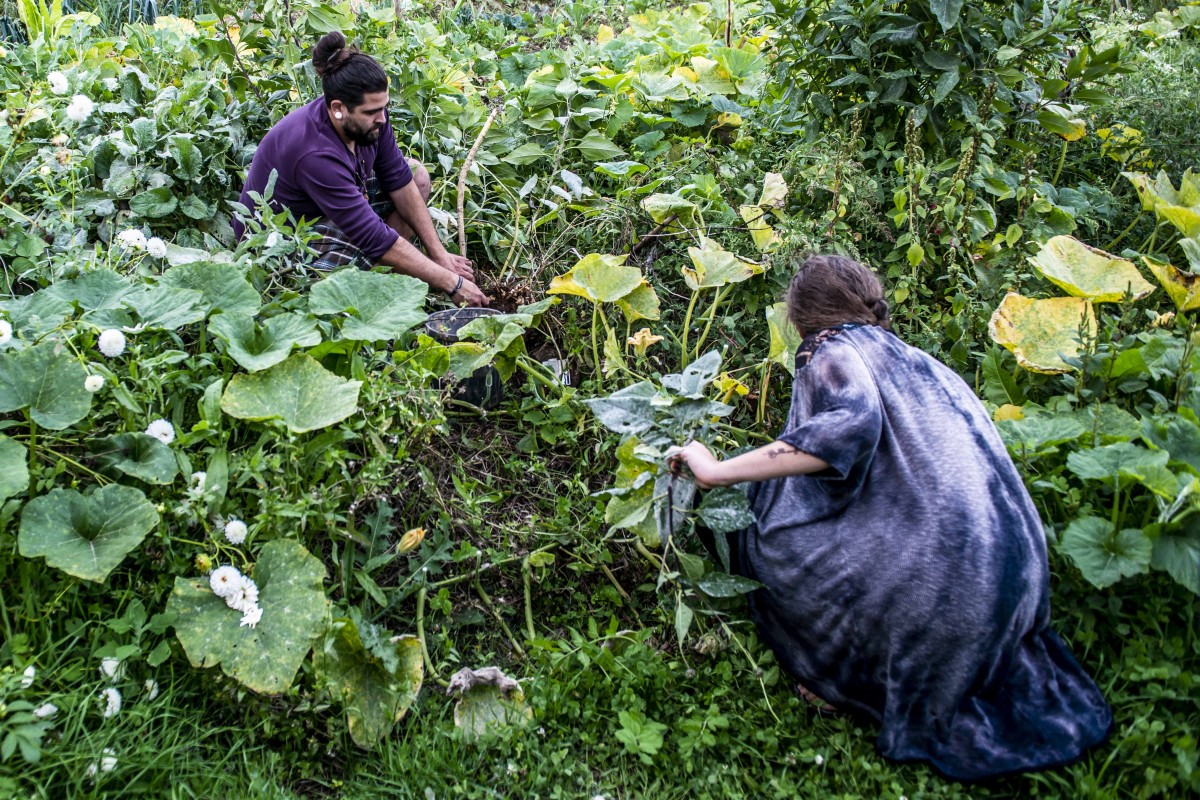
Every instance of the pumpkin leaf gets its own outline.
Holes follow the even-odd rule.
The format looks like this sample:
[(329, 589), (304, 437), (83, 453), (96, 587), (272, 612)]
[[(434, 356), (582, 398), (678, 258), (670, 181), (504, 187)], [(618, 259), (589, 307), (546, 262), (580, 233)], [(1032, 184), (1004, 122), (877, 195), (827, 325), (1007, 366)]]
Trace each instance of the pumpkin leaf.
[(594, 253), (585, 256), (567, 273), (553, 278), (547, 293), (552, 295), (565, 294), (583, 297), (593, 302), (614, 302), (625, 297), (644, 284), (645, 280), (638, 267), (624, 266), (625, 255), (603, 255)]
[(208, 262), (194, 262), (170, 268), (161, 276), (160, 285), (198, 291), (201, 295), (200, 305), (208, 315), (218, 311), (230, 315), (254, 315), (258, 310), (262, 301), (258, 293), (246, 279), (241, 270), (233, 264)]
[(1080, 349), (1079, 335), (1081, 325), (1086, 335), (1094, 336), (1096, 331), (1096, 319), (1090, 303), (1086, 299), (1066, 297), (1036, 300), (1010, 292), (995, 311), (989, 323), (989, 332), (993, 340), (1013, 352), (1019, 364), (1029, 370), (1044, 373), (1064, 373), (1073, 370), (1062, 357), (1075, 357)]
[(47, 564), (84, 580), (102, 582), (159, 522), (158, 512), (137, 488), (110, 483), (86, 496), (72, 489), (57, 488), (28, 502), (23, 510), (18, 537), (19, 554), (28, 558), (45, 557)]
[(46, 341), (41, 344), (18, 351), (10, 349), (0, 352), (0, 413), (27, 409), (32, 420), (43, 427), (53, 430), (63, 430), (85, 418), (91, 409), (92, 395), (83, 387), (88, 374), (78, 360), (63, 352), (59, 352), (60, 342)]
[(261, 324), (251, 317), (239, 314), (223, 313), (213, 317), (209, 324), (209, 330), (226, 344), (226, 353), (241, 366), (251, 372), (264, 370), (286, 359), (294, 347), (312, 347), (322, 342), (314, 319), (300, 313), (284, 313), (266, 320)]
[(150, 483), (163, 485), (171, 483), (179, 471), (177, 460), (170, 448), (160, 440), (144, 433), (125, 433), (90, 441), (88, 447), (98, 458), (102, 467), (112, 469)]
[(0, 433), (0, 503), (12, 497), (25, 491), (29, 487), (28, 452), (24, 445)]
[(342, 269), (313, 285), (310, 291), (310, 311), (319, 315), (336, 315), (342, 318), (342, 325), (336, 340), (377, 341), (395, 339), (427, 318), (423, 306), (428, 287), (424, 282), (409, 276), (368, 272), (355, 269)]
[(1061, 536), (1060, 549), (1069, 556), (1079, 569), (1085, 579), (1098, 588), (1105, 588), (1124, 578), (1143, 573), (1148, 571), (1152, 555), (1152, 543), (1138, 528), (1115, 531), (1107, 520), (1089, 516), (1077, 519), (1071, 522)]
[(695, 269), (682, 268), (686, 285), (695, 292), (701, 289), (722, 287), (729, 284), (744, 281), (763, 272), (765, 267), (742, 259), (722, 247), (714, 240), (701, 236), (701, 247), (690, 246), (687, 250)]
[(328, 603), (324, 592), (325, 566), (299, 543), (288, 539), (277, 539), (263, 546), (253, 571), (262, 617), (255, 627), (242, 626), (242, 613), (229, 607), (223, 599), (212, 592), (207, 579), (188, 579), (178, 575), (167, 603), (167, 612), (175, 615), (175, 632), (192, 666), (200, 669), (219, 665), (225, 674), (256, 692), (275, 695), (289, 688), (312, 643), (325, 623)]
[(1046, 278), (1073, 296), (1086, 298), (1096, 302), (1120, 302), (1128, 295), (1138, 301), (1154, 291), (1154, 286), (1144, 279), (1132, 263), (1087, 245), (1072, 236), (1055, 236), (1046, 242), (1035, 256), (1028, 259)]
[(305, 354), (297, 354), (261, 372), (235, 375), (230, 381), (221, 398), (221, 408), (231, 417), (252, 420), (280, 419), (293, 432), (300, 433), (333, 425), (355, 413), (361, 382), (343, 379), (328, 371), (315, 360)]
[(1179, 311), (1189, 311), (1200, 308), (1200, 275), (1182, 271), (1170, 264), (1161, 262), (1151, 258), (1143, 256), (1143, 261), (1151, 271), (1174, 303)]

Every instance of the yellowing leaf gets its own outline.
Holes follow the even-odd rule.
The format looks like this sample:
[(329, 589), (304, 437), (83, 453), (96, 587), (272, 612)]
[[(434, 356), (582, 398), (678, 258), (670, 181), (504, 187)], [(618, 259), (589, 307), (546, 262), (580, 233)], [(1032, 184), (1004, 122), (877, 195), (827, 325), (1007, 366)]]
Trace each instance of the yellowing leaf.
[(1028, 259), (1046, 278), (1073, 296), (1087, 298), (1095, 302), (1120, 302), (1129, 292), (1136, 301), (1154, 292), (1154, 286), (1144, 279), (1133, 263), (1087, 245), (1071, 236), (1059, 235), (1047, 241), (1035, 256)]
[(1156, 261), (1146, 257), (1142, 257), (1144, 262), (1154, 275), (1175, 304), (1178, 310), (1182, 312), (1200, 308), (1200, 276), (1179, 269), (1170, 264)]
[(1025, 418), (1021, 407), (1013, 404), (1004, 404), (997, 409), (993, 416), (993, 420), (997, 422), (1004, 421), (1017, 421)]
[(794, 375), (795, 363), (795, 355), (801, 342), (802, 338), (796, 328), (788, 321), (786, 303), (780, 302), (767, 307), (765, 314), (768, 324), (770, 339), (768, 358), (784, 366), (790, 374)]
[(719, 243), (706, 237), (701, 237), (702, 247), (689, 247), (688, 252), (695, 269), (682, 268), (682, 272), (686, 283), (693, 291), (706, 288), (715, 288), (743, 281), (764, 271), (764, 267), (745, 260), (728, 251), (724, 250)]
[(1168, 175), (1162, 170), (1154, 180), (1142, 173), (1121, 173), (1133, 183), (1139, 195), (1143, 210), (1153, 210), (1160, 219), (1170, 221), (1184, 237), (1191, 238), (1200, 236), (1200, 175), (1193, 174), (1189, 168), (1181, 177), (1179, 190), (1175, 189)]
[(734, 394), (741, 396), (746, 396), (749, 392), (749, 388), (739, 380), (726, 372), (722, 372), (718, 378), (713, 381), (713, 385), (718, 391), (721, 402), (728, 403)]
[(769, 172), (765, 174), (763, 190), (758, 205), (775, 209), (783, 209), (788, 193), (788, 187), (781, 174)]
[(604, 255), (592, 253), (584, 257), (567, 273), (552, 279), (548, 294), (565, 294), (583, 297), (593, 302), (613, 302), (627, 296), (645, 282), (639, 268), (623, 265), (627, 257), (623, 255)]
[(1062, 357), (1076, 357), (1080, 348), (1079, 338), (1081, 324), (1087, 336), (1095, 336), (1097, 322), (1091, 304), (1083, 298), (1064, 297), (1038, 300), (1024, 297), (1011, 291), (995, 311), (989, 323), (989, 332), (993, 340), (1013, 352), (1019, 364), (1031, 371), (1045, 373), (1065, 373), (1073, 369)]
[(655, 291), (644, 278), (642, 283), (630, 293), (616, 301), (617, 306), (625, 316), (627, 321), (631, 323), (640, 320), (656, 320), (660, 318), (660, 307), (659, 300)]
[(766, 252), (781, 243), (781, 237), (766, 221), (766, 212), (761, 206), (741, 206), (738, 211), (746, 223), (755, 245), (760, 252)]
[(672, 77), (679, 78), (691, 84), (696, 84), (698, 81), (698, 76), (694, 69), (684, 66), (676, 66), (672, 73)]
[(604, 44), (614, 39), (614, 32), (613, 28), (607, 25), (601, 25), (598, 30), (596, 38), (597, 43)]
[(731, 112), (721, 112), (718, 116), (715, 128), (727, 126), (736, 128), (741, 126), (743, 121), (741, 115)]

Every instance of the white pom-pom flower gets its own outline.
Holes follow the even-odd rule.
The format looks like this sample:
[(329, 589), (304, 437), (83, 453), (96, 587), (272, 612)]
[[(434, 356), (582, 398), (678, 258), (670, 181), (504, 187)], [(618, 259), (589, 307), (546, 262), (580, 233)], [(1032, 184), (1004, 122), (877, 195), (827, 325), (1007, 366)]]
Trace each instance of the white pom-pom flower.
[(227, 599), (241, 584), (241, 574), (235, 567), (228, 565), (216, 568), (210, 575), (210, 587), (217, 596)]
[(146, 250), (149, 255), (155, 258), (165, 258), (167, 251), (166, 243), (160, 237), (151, 237), (146, 242)]
[(33, 665), (30, 665), (25, 668), (20, 685), (23, 689), (32, 687), (36, 674), (36, 670)]
[(148, 425), (145, 434), (149, 435), (159, 440), (165, 444), (171, 444), (175, 438), (175, 432), (171, 423), (164, 419), (156, 419)]
[(118, 762), (115, 752), (112, 748), (104, 748), (102, 752), (103, 754), (99, 762), (94, 762), (87, 767), (85, 774), (87, 778), (94, 779), (98, 772), (110, 772), (114, 770)]
[(12, 338), (13, 329), (11, 323), (5, 320), (0, 320), (0, 345), (7, 344)]
[(100, 692), (100, 698), (105, 702), (105, 707), (102, 712), (103, 718), (111, 718), (120, 712), (122, 703), (122, 699), (120, 691), (114, 687), (108, 687)]
[(239, 577), (237, 584), (225, 598), (227, 605), (235, 610), (247, 613), (258, 607), (258, 590), (254, 581), (244, 575)]
[(112, 657), (107, 657), (102, 659), (99, 669), (102, 676), (114, 682), (118, 679), (121, 665), (120, 660)]
[(81, 123), (85, 121), (90, 117), (94, 110), (94, 104), (92, 100), (84, 95), (74, 95), (66, 110), (66, 114), (69, 119), (77, 123)]
[(126, 339), (124, 335), (120, 330), (112, 329), (108, 329), (101, 333), (98, 340), (98, 347), (101, 353), (107, 357), (112, 358), (118, 357), (124, 352), (126, 345)]
[(256, 607), (244, 612), (239, 625), (254, 629), (261, 620), (263, 612), (262, 607)]
[(243, 543), (248, 533), (248, 529), (245, 523), (238, 519), (234, 518), (229, 520), (224, 527), (224, 533), (225, 537), (231, 544), (238, 545)]
[(47, 76), (47, 80), (51, 91), (57, 95), (65, 95), (69, 90), (69, 85), (65, 74), (60, 71), (55, 70), (50, 72)]
[(99, 375), (90, 375), (85, 379), (84, 386), (86, 391), (90, 393), (95, 393), (101, 390), (104, 385), (104, 378)]
[(144, 685), (144, 689), (147, 701), (152, 701), (158, 697), (160, 689), (157, 681), (150, 679), (146, 679)]
[(147, 240), (144, 234), (139, 230), (135, 228), (130, 228), (121, 231), (117, 236), (117, 241), (120, 246), (129, 250), (140, 251), (147, 249)]

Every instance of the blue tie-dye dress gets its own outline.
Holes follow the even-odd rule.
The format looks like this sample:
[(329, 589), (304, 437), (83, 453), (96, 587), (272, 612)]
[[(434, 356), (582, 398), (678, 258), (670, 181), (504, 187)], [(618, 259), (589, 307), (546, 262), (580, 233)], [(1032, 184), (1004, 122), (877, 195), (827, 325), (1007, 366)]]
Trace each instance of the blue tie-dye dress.
[(1112, 715), (1098, 688), (1049, 627), (1048, 564), (1043, 530), (1036, 510), (985, 409), (966, 384), (946, 366), (877, 326), (840, 326), (807, 338), (798, 357), (791, 408), (784, 441), (831, 464), (823, 473), (774, 479), (750, 485), (750, 497), (758, 524), (735, 536), (738, 570), (766, 586), (750, 597), (754, 620), (784, 667), (809, 689), (836, 706), (868, 713), (882, 725), (877, 744), (881, 754), (896, 760), (927, 760), (952, 778), (973, 779), (1065, 763), (1106, 737)]

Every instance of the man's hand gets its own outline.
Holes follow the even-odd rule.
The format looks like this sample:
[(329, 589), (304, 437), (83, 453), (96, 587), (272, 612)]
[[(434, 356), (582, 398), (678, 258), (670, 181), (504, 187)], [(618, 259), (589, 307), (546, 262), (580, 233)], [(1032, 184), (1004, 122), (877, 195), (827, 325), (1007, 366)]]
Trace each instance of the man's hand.
[(473, 263), (467, 259), (460, 255), (449, 253), (443, 250), (442, 253), (431, 256), (432, 260), (440, 266), (457, 276), (463, 276), (466, 280), (474, 282)]
[(455, 294), (451, 296), (452, 301), (459, 305), (478, 307), (488, 307), (489, 300), (476, 285), (474, 282), (469, 279), (464, 278), (462, 285)]
[(667, 450), (666, 457), (668, 468), (674, 473), (678, 473), (682, 466), (686, 465), (692, 474), (696, 483), (700, 488), (707, 489), (722, 485), (721, 474), (721, 464), (704, 445), (699, 442), (692, 442), (682, 447), (672, 447)]

